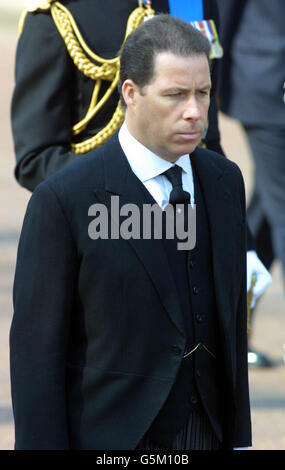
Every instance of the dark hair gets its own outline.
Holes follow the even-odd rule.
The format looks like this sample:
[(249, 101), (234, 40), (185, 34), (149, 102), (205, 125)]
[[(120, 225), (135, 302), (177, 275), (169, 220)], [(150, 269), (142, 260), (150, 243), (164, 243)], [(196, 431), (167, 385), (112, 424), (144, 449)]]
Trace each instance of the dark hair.
[(179, 56), (186, 57), (205, 54), (210, 64), (210, 44), (208, 39), (199, 31), (191, 25), (191, 24), (167, 14), (159, 14), (147, 20), (128, 36), (120, 51), (120, 78), (118, 88), (123, 108), (125, 105), (121, 90), (123, 82), (127, 79), (132, 79), (140, 88), (148, 84), (154, 76), (154, 65), (156, 54), (163, 52), (170, 52)]

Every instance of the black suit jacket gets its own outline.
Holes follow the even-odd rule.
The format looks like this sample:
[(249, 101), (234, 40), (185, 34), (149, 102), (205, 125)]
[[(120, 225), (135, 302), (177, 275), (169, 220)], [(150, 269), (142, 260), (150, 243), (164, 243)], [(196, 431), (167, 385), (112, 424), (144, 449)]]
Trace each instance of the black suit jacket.
[[(186, 341), (181, 310), (167, 258), (160, 240), (124, 239), (91, 239), (87, 231), (94, 217), (94, 204), (103, 204), (109, 211), (113, 196), (119, 196), (120, 206), (131, 202), (142, 208), (141, 183), (132, 172), (115, 135), (105, 145), (69, 167), (57, 173), (38, 186), (31, 198), (24, 221), (19, 247), (14, 287), (14, 314), (11, 330), (11, 382), (17, 449), (134, 449), (151, 424), (168, 395), (179, 368)], [(245, 207), (243, 182), (240, 171), (234, 163), (211, 151), (197, 148), (191, 158), (201, 182), (209, 214), (213, 254), (215, 289), (227, 384), (225, 410), (227, 445), (250, 445), (250, 420), (247, 371), (245, 232)]]

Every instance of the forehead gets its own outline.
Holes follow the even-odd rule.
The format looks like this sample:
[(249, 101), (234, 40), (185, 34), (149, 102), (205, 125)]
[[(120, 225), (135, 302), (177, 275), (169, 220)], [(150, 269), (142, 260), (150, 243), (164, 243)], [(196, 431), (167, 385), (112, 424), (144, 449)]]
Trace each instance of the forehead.
[(208, 59), (205, 54), (193, 55), (186, 56), (186, 57), (173, 54), (169, 52), (161, 52), (156, 55), (154, 59), (154, 71), (152, 83), (160, 84), (162, 86), (172, 81), (185, 82), (206, 82), (211, 83), (210, 70)]

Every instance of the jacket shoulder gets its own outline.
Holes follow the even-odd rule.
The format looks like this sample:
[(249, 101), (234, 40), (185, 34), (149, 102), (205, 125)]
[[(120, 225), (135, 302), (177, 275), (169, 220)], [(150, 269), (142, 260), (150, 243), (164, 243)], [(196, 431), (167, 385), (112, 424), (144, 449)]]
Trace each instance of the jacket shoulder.
[(114, 136), (112, 137), (104, 145), (89, 152), (69, 165), (54, 173), (37, 186), (35, 190), (47, 191), (51, 190), (56, 194), (57, 198), (63, 202), (72, 204), (76, 200), (84, 199), (87, 195), (92, 193), (96, 190), (103, 190), (105, 186), (105, 163), (111, 153), (116, 151), (117, 147), (110, 142), (114, 140)]
[(45, 10), (50, 9), (52, 3), (53, 3), (57, 0), (26, 0), (25, 5), (27, 11), (29, 12), (33, 12), (39, 10)]
[(206, 160), (207, 164), (211, 166), (215, 165), (214, 166), (218, 169), (223, 172), (226, 171), (232, 171), (241, 174), (241, 171), (237, 163), (231, 160), (224, 155), (213, 150), (207, 149), (201, 147), (197, 147), (195, 151), (195, 154)]
[[(54, 24), (54, 22), (52, 19), (51, 9), (53, 5), (58, 0), (28, 0), (25, 2), (25, 6), (20, 16), (18, 24), (18, 32), (20, 37), (23, 31), (26, 26), (27, 21), (31, 18), (36, 18), (37, 20), (36, 25), (40, 18), (50, 18), (51, 23)], [(61, 0), (61, 4), (67, 8), (68, 0)], [(40, 24), (38, 28), (42, 28), (42, 24)]]

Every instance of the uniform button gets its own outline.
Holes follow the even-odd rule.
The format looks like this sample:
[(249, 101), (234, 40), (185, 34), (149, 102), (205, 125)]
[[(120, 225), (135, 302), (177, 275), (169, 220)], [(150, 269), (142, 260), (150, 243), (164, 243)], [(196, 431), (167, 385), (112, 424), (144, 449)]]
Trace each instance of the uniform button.
[(174, 345), (173, 344), (170, 348), (172, 352), (174, 352), (175, 355), (179, 355), (181, 354), (181, 350), (178, 346)]
[(199, 369), (196, 370), (196, 375), (199, 377), (201, 377), (201, 373)]
[(198, 400), (197, 401), (197, 397), (193, 395), (192, 397), (191, 395), (190, 402), (194, 405), (196, 405)]
[(190, 268), (193, 268), (194, 266), (194, 261), (192, 260), (190, 260), (189, 263)]
[(194, 286), (193, 288), (193, 292), (194, 294), (198, 294), (199, 290), (197, 286)]

